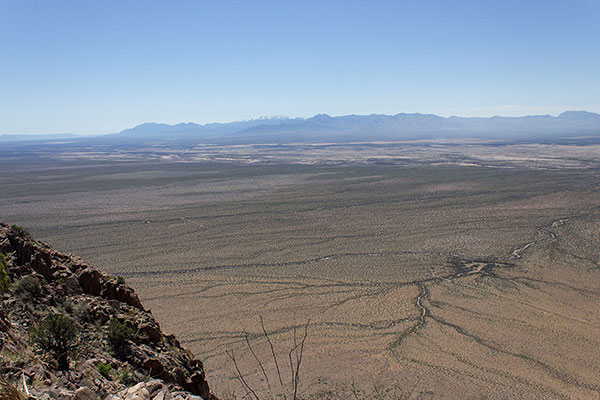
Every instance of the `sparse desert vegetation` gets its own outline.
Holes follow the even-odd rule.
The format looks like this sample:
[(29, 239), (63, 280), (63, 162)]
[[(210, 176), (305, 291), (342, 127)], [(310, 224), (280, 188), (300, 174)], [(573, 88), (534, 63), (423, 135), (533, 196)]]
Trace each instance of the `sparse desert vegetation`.
[[(50, 245), (36, 241), (22, 231), (0, 221), (0, 253), (9, 255), (4, 259), (9, 281), (9, 289), (3, 293), (0, 308), (0, 395), (7, 399), (25, 398), (41, 400), (87, 398), (139, 399), (152, 393), (170, 399), (172, 392), (178, 392), (177, 399), (191, 399), (198, 395), (207, 400), (214, 400), (204, 376), (203, 364), (186, 351), (174, 337), (164, 335), (151, 313), (142, 307), (133, 289), (122, 284), (115, 288), (114, 279), (85, 264), (82, 259), (55, 251)], [(36, 280), (35, 291), (28, 291), (26, 297), (14, 282), (26, 282), (28, 277)], [(43, 275), (43, 280), (35, 279)]]
[(51, 356), (56, 365), (59, 370), (69, 370), (69, 360), (72, 354), (76, 350), (78, 343), (78, 331), (75, 322), (68, 316), (56, 313), (48, 313), (37, 326), (32, 327), (29, 335), (31, 342), (39, 348), (42, 352)]
[[(116, 154), (89, 157), (58, 155), (63, 160), (37, 161), (22, 169), (13, 161), (5, 160), (2, 167), (12, 172), (1, 179), (6, 190), (0, 199), (1, 218), (31, 229), (33, 234), (62, 250), (78, 254), (110, 273), (126, 278), (168, 332), (173, 333), (205, 363), (207, 378), (218, 395), (245, 395), (226, 351), (233, 351), (240, 370), (252, 388), (262, 388), (261, 398), (269, 398), (264, 376), (248, 348), (247, 339), (270, 377), (276, 369), (259, 321), (261, 314), (275, 350), (284, 360), (293, 344), (293, 331), (311, 318), (302, 367), (301, 395), (310, 398), (517, 398), (594, 398), (600, 391), (595, 363), (599, 356), (599, 263), (600, 192), (597, 156), (589, 146), (552, 152), (549, 147), (537, 148), (543, 153), (520, 153), (519, 161), (482, 156), (499, 154), (497, 147), (423, 146), (406, 158), (388, 157), (344, 163), (337, 156), (299, 164), (270, 159), (252, 164), (245, 163), (256, 154), (236, 155), (233, 162), (159, 161), (149, 154), (145, 160), (115, 161)], [(384, 153), (409, 152), (410, 148), (375, 149)], [(479, 154), (467, 163), (465, 152)]]
[(541, 400), (600, 399), (600, 15), (600, 0), (550, 1), (109, 1), (0, 1), (0, 400)]

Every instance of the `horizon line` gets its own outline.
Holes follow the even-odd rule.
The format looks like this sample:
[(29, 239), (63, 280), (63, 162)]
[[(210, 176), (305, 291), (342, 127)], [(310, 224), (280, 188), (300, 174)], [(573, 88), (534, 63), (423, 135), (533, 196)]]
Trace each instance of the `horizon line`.
[(508, 116), (497, 114), (486, 116), (462, 116), (454, 114), (444, 115), (432, 113), (414, 112), (400, 112), (393, 114), (378, 113), (360, 114), (353, 113), (347, 114), (332, 115), (327, 113), (320, 113), (305, 117), (297, 116), (276, 115), (268, 116), (261, 116), (253, 118), (224, 121), (215, 121), (200, 123), (191, 121), (171, 123), (165, 122), (147, 121), (139, 123), (116, 132), (88, 133), (57, 132), (49, 133), (0, 133), (0, 137), (5, 136), (75, 136), (79, 137), (100, 136), (118, 134), (126, 130), (131, 129), (147, 124), (173, 126), (190, 124), (200, 126), (219, 124), (225, 125), (226, 124), (265, 120), (273, 120), (277, 119), (284, 120), (307, 120), (319, 116), (325, 116), (333, 118), (352, 116), (366, 117), (373, 116), (419, 115), (430, 116), (434, 116), (446, 119), (453, 118), (476, 119), (509, 118), (542, 117), (550, 117), (557, 118), (561, 115), (570, 112), (579, 112), (600, 115), (600, 112), (596, 112), (580, 109), (578, 110), (565, 110), (555, 115), (550, 113), (542, 114), (529, 114), (513, 116)]

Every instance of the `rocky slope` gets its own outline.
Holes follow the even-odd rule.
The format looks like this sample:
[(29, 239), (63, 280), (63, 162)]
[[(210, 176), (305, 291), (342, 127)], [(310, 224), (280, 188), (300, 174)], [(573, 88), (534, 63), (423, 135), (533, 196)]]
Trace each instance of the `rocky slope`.
[(194, 399), (215, 400), (206, 381), (202, 363), (180, 345), (175, 337), (163, 333), (150, 311), (145, 310), (133, 289), (126, 285), (123, 279), (104, 275), (77, 257), (60, 253), (44, 243), (32, 240), (27, 232), (0, 222), (0, 292), (2, 296), (0, 311), (0, 377), (30, 397), (42, 399), (94, 399), (98, 398), (127, 399)]

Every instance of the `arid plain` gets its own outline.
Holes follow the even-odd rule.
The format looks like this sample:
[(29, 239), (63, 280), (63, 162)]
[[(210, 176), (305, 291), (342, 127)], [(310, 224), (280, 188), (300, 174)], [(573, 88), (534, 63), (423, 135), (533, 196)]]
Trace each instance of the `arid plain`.
[(310, 319), (301, 377), (301, 391), (310, 398), (491, 398), (499, 399), (600, 398), (600, 150), (598, 146), (508, 145), (424, 143), (266, 148), (239, 147), (189, 150), (155, 149), (133, 153), (63, 151), (51, 157), (8, 156), (0, 159), (0, 219), (26, 227), (36, 237), (63, 251), (75, 253), (106, 272), (124, 276), (167, 331), (174, 334), (206, 363), (208, 381), (218, 396), (244, 395), (225, 350), (233, 351), (248, 382), (262, 392), (268, 388), (247, 345), (246, 336), (271, 375), (275, 368), (258, 319), (262, 318), (283, 364), (292, 345), (295, 326), (298, 330)]

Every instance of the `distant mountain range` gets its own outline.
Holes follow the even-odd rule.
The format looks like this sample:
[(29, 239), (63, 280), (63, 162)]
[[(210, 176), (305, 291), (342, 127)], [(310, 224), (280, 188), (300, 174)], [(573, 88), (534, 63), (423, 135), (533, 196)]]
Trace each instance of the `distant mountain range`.
[[(69, 139), (89, 143), (123, 145), (173, 144), (260, 144), (273, 143), (284, 144), (308, 142), (330, 142), (335, 143), (414, 140), (423, 139), (452, 139), (463, 138), (499, 140), (552, 141), (571, 138), (586, 137), (600, 139), (600, 114), (583, 111), (567, 111), (555, 117), (550, 115), (540, 115), (517, 117), (502, 117), (498, 116), (487, 118), (442, 117), (432, 114), (350, 115), (334, 117), (324, 114), (320, 114), (310, 118), (265, 118), (227, 123), (213, 123), (201, 125), (192, 123), (185, 123), (173, 125), (153, 123), (145, 123), (119, 133), (85, 138), (67, 137)], [(10, 140), (14, 142), (15, 136), (10, 136)], [(45, 141), (53, 138), (46, 135)], [(62, 135), (61, 140), (68, 139)]]

